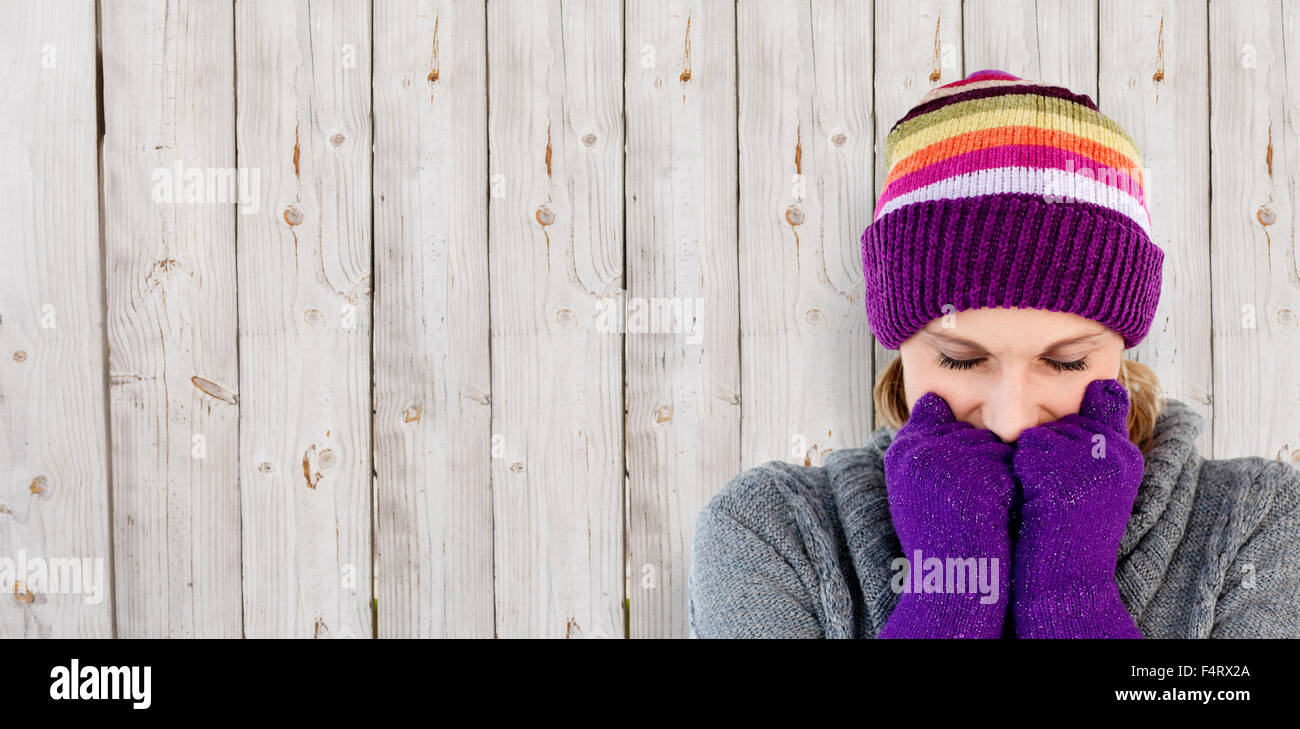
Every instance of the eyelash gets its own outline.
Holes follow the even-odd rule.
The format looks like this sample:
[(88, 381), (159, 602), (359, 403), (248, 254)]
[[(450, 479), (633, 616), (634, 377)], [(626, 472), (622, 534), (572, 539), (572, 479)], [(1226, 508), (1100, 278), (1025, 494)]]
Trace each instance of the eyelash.
[[(986, 358), (979, 358), (967, 360), (955, 360), (940, 352), (938, 364), (949, 369), (960, 370), (972, 369)], [(1086, 357), (1075, 361), (1067, 362), (1060, 362), (1053, 360), (1046, 360), (1049, 365), (1059, 372), (1087, 370), (1088, 362)]]

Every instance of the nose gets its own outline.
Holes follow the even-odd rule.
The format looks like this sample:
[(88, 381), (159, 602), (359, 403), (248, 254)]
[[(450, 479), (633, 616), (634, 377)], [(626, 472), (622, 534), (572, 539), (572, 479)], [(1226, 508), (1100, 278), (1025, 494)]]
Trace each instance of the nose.
[(1035, 400), (1031, 397), (1020, 376), (1014, 373), (1008, 373), (988, 395), (982, 406), (982, 412), (985, 428), (997, 435), (1005, 443), (1012, 443), (1017, 440), (1021, 432), (1037, 425), (1038, 406)]

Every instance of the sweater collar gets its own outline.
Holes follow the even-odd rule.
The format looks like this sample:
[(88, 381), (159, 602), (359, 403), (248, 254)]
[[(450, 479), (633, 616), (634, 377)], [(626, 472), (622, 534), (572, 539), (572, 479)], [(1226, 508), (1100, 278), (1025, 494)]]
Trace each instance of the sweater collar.
[[(1144, 456), (1144, 474), (1118, 554), (1117, 580), (1121, 594), (1131, 611), (1140, 612), (1155, 591), (1185, 527), (1202, 461), (1194, 443), (1204, 427), (1204, 418), (1181, 400), (1167, 398), (1156, 422), (1151, 446)], [(895, 605), (898, 596), (888, 587), (893, 574), (891, 561), (903, 555), (889, 513), (883, 463), (884, 454), (896, 435), (898, 429), (883, 425), (872, 432), (867, 446), (837, 450), (827, 455), (825, 465), (864, 602), (866, 623), (877, 632)], [(1157, 524), (1161, 524), (1158, 538), (1143, 539)]]

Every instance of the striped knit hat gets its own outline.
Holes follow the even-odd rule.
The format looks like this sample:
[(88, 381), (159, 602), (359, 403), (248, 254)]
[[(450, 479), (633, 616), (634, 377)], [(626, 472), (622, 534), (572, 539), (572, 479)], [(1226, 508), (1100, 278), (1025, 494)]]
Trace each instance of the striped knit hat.
[(930, 90), (888, 133), (885, 148), (888, 175), (872, 219), (861, 239), (869, 327), (884, 348), (895, 349), (932, 320), (957, 311), (990, 307), (1034, 308), (1073, 313), (1100, 322), (1123, 336), (1126, 349), (1140, 342), (1150, 329), (1160, 294), (1163, 252), (1152, 242), (1139, 153), (1132, 138), (1112, 120), (1102, 115), (1089, 97), (991, 69)]

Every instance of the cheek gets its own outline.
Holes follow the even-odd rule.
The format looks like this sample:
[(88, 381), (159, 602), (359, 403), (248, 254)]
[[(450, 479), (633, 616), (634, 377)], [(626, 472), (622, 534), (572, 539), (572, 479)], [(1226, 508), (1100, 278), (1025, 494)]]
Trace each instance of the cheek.
[(1062, 376), (1059, 387), (1042, 389), (1040, 396), (1045, 408), (1059, 419), (1067, 414), (1077, 413), (1082, 404), (1088, 386), (1093, 380), (1108, 379), (1118, 379), (1121, 357), (1117, 355), (1110, 356), (1093, 356), (1093, 364), (1086, 371), (1070, 373), (1068, 379)]
[(922, 357), (908, 359), (904, 364), (904, 383), (905, 397), (909, 410), (921, 396), (930, 391), (935, 392), (947, 402), (951, 410), (960, 418), (962, 413), (968, 412), (976, 407), (983, 396), (981, 386), (977, 378), (961, 377), (962, 373), (945, 368), (935, 362)]

